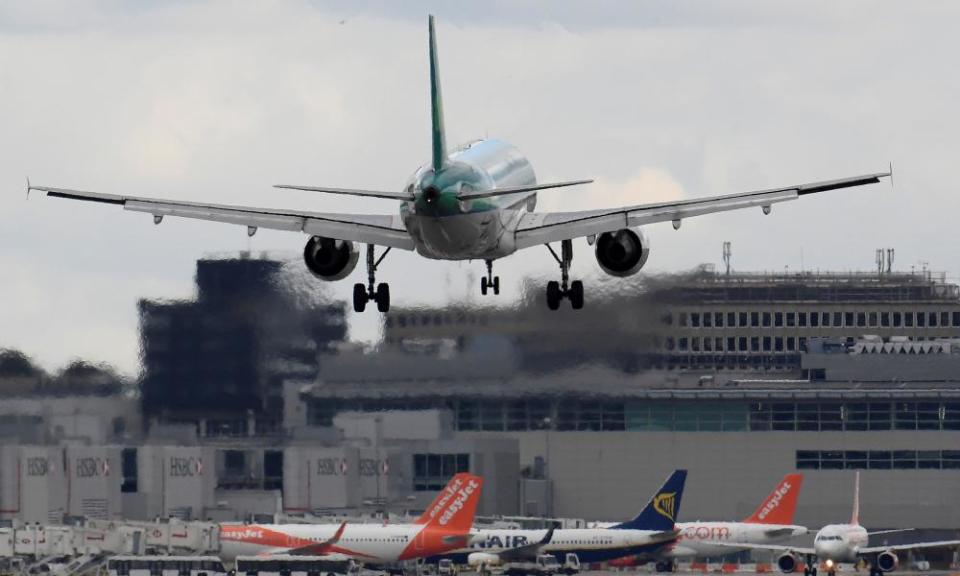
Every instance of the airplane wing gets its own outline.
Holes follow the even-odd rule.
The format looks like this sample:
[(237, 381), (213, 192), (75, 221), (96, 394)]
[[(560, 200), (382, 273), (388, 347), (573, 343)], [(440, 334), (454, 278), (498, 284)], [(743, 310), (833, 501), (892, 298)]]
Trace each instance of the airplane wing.
[(736, 543), (730, 542), (715, 542), (711, 541), (710, 546), (717, 546), (740, 549), (765, 550), (783, 552), (793, 552), (797, 554), (806, 555), (808, 554), (813, 555), (817, 553), (813, 548), (781, 545), (769, 544)]
[(859, 550), (860, 555), (867, 554), (878, 553), (888, 551), (901, 551), (930, 548), (953, 547), (960, 547), (960, 540), (954, 540), (950, 541), (935, 541), (910, 544), (883, 546), (876, 546), (863, 548)]
[(772, 204), (793, 200), (806, 195), (836, 189), (857, 186), (879, 182), (880, 178), (890, 176), (891, 172), (885, 172), (773, 189), (680, 201), (657, 203), (618, 208), (573, 212), (543, 213), (530, 213), (523, 215), (516, 233), (517, 248), (522, 248), (613, 231), (623, 228), (671, 220), (676, 228), (684, 218), (752, 207), (761, 207), (768, 213)]
[(28, 191), (45, 192), (47, 196), (119, 205), (128, 210), (153, 214), (155, 223), (159, 223), (165, 216), (182, 217), (247, 226), (250, 234), (261, 228), (302, 232), (306, 234), (409, 250), (414, 250), (414, 244), (399, 216), (335, 214), (301, 211), (199, 203), (156, 199), (40, 186), (28, 186)]
[(539, 555), (542, 548), (552, 540), (555, 527), (551, 527), (540, 541), (529, 544), (508, 549), (498, 553), (497, 554), (503, 563), (512, 562), (516, 562), (535, 559)]
[(348, 522), (343, 521), (332, 537), (322, 542), (313, 543), (288, 550), (284, 553), (291, 555), (322, 556), (330, 560), (344, 560), (349, 557), (341, 553), (330, 554), (334, 551), (334, 548), (341, 538)]

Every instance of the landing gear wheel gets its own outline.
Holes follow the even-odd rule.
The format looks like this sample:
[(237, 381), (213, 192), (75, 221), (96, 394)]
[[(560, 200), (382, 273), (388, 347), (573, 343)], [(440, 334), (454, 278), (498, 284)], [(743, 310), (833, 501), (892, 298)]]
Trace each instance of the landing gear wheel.
[(584, 302), (584, 290), (582, 281), (577, 280), (572, 282), (570, 288), (568, 296), (571, 302), (571, 305), (574, 310), (579, 310), (583, 308)]
[(810, 572), (810, 576), (817, 576), (818, 570), (815, 566), (814, 568), (812, 568)]
[(549, 281), (547, 284), (546, 295), (547, 301), (547, 305), (550, 310), (558, 310), (560, 301), (562, 297), (561, 295), (559, 282), (555, 281)]
[(386, 283), (382, 283), (378, 285), (375, 297), (377, 305), (378, 311), (385, 313), (389, 311), (390, 305), (390, 294), (389, 285)]
[(362, 283), (358, 283), (354, 285), (353, 292), (353, 307), (355, 311), (359, 313), (364, 312), (368, 299), (367, 289)]
[(493, 260), (485, 260), (487, 272), (485, 277), (481, 278), (481, 291), (482, 295), (487, 295), (490, 290), (492, 290), (494, 295), (498, 295), (500, 286), (499, 277), (494, 277), (492, 272)]

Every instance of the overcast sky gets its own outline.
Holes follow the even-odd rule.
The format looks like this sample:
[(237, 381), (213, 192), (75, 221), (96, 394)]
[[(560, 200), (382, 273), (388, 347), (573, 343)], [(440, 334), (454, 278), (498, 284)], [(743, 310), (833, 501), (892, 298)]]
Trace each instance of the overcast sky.
[[(77, 357), (113, 363), (129, 375), (138, 372), (137, 299), (192, 297), (195, 260), (205, 254), (253, 249), (299, 257), (305, 237), (262, 230), (250, 241), (241, 227), (172, 219), (154, 227), (150, 216), (107, 206), (23, 195), (26, 175), (39, 184), (199, 201), (334, 211), (393, 213), (397, 207), (389, 201), (348, 199), (272, 189), (279, 182), (395, 190), (429, 154), (426, 14), (436, 12), (448, 142), (492, 135), (514, 143), (529, 156), (541, 181), (595, 177), (596, 186), (541, 192), (540, 210), (586, 208), (745, 191), (882, 170), (893, 160), (896, 182), (818, 195), (778, 206), (765, 218), (759, 209), (687, 220), (679, 233), (666, 224), (649, 227), (653, 248), (647, 270), (673, 271), (720, 260), (722, 241), (732, 241), (735, 269), (871, 269), (877, 247), (896, 247), (898, 269), (925, 263), (956, 278), (960, 269), (953, 238), (960, 200), (954, 173), (958, 155), (960, 76), (956, 72), (960, 4), (953, 2), (488, 2), (76, 1), (0, 1), (0, 347), (18, 347), (52, 370)], [(442, 263), (395, 251), (385, 260), (378, 278), (391, 283), (395, 305), (479, 299), (482, 263)], [(504, 289), (491, 303), (510, 303), (525, 275), (544, 283), (558, 273), (546, 249), (534, 248), (496, 264)], [(574, 277), (592, 279), (600, 271), (583, 241), (575, 243)], [(354, 337), (375, 340), (379, 317), (372, 311), (350, 320)], [(359, 270), (348, 280), (316, 287), (346, 299)]]

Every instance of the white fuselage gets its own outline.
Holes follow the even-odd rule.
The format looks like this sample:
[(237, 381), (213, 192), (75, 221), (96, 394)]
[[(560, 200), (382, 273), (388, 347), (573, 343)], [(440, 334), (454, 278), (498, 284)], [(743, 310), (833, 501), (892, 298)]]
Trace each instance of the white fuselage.
[[(661, 532), (644, 530), (589, 528), (581, 529), (555, 529), (550, 542), (542, 546), (539, 553), (552, 554), (561, 558), (568, 553), (576, 553), (582, 562), (599, 562), (631, 555), (650, 552), (671, 538)], [(547, 533), (545, 529), (532, 530), (514, 529), (481, 529), (475, 531), (470, 546), (454, 551), (449, 555), (458, 560), (463, 556), (476, 552), (497, 553), (542, 541)]]
[(835, 524), (824, 526), (817, 534), (814, 541), (814, 548), (817, 558), (822, 562), (856, 562), (860, 550), (868, 545), (868, 533), (862, 526), (854, 524)]
[(700, 558), (720, 556), (738, 551), (729, 544), (775, 544), (809, 533), (806, 527), (794, 525), (780, 525), (738, 522), (677, 522), (676, 527), (680, 532), (677, 542), (662, 553), (659, 557), (672, 559), (687, 558)]
[[(442, 549), (430, 550), (437, 545), (437, 538), (427, 538), (423, 533), (429, 529), (419, 524), (380, 525), (376, 524), (348, 524), (336, 544), (324, 555), (340, 559), (352, 559), (359, 562), (387, 563), (439, 553)], [(220, 536), (221, 549), (220, 556), (228, 561), (240, 556), (248, 556), (282, 554), (294, 549), (325, 542), (332, 539), (340, 525), (328, 524), (278, 524), (274, 525), (222, 525)]]
[[(484, 190), (536, 184), (536, 178), (531, 164), (515, 147), (500, 140), (488, 139), (476, 141), (451, 152), (448, 165), (439, 173), (435, 173), (429, 164), (420, 167), (409, 180), (405, 189), (417, 199), (401, 204), (400, 214), (405, 226), (413, 239), (417, 253), (427, 258), (448, 260), (495, 259), (511, 254), (516, 250), (515, 233), (523, 214), (534, 209), (536, 202), (536, 192), (487, 197), (464, 202), (456, 199), (462, 189)], [(424, 193), (429, 187), (436, 190), (430, 202), (426, 202)]]

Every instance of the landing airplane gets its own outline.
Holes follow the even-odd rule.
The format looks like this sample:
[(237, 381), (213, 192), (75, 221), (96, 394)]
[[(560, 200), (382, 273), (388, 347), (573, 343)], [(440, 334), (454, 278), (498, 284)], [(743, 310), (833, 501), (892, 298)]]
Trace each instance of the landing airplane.
[[(535, 212), (538, 191), (591, 183), (591, 179), (538, 184), (532, 165), (518, 149), (498, 139), (480, 139), (449, 151), (446, 144), (434, 21), (429, 16), (429, 56), (432, 130), (432, 160), (418, 169), (400, 191), (382, 191), (280, 184), (279, 188), (400, 201), (398, 215), (340, 214), (177, 201), (31, 185), (28, 180), (27, 188), (55, 197), (119, 205), (126, 210), (150, 213), (157, 225), (167, 216), (191, 218), (246, 226), (249, 236), (261, 228), (301, 232), (309, 235), (304, 251), (305, 265), (321, 280), (342, 280), (354, 270), (360, 256), (353, 243), (366, 244), (367, 282), (354, 284), (353, 307), (359, 313), (373, 300), (382, 313), (390, 310), (390, 285), (376, 282), (376, 271), (391, 249), (414, 250), (425, 258), (444, 260), (485, 260), (487, 275), (481, 279), (481, 293), (500, 293), (499, 277), (493, 275), (493, 262), (523, 249), (545, 244), (560, 267), (560, 279), (547, 282), (546, 298), (549, 309), (558, 310), (561, 300), (567, 297), (575, 310), (584, 307), (584, 288), (581, 280), (570, 281), (569, 271), (573, 256), (572, 239), (586, 237), (603, 272), (622, 278), (637, 273), (648, 260), (650, 245), (641, 225), (670, 221), (676, 230), (687, 217), (758, 206), (768, 215), (773, 204), (824, 191), (880, 182), (890, 171), (793, 186), (695, 199), (574, 212)], [(377, 258), (375, 246), (386, 247)], [(559, 255), (550, 244), (560, 242)]]
[(601, 562), (630, 555), (652, 553), (676, 540), (678, 534), (674, 527), (674, 520), (679, 511), (687, 472), (682, 469), (672, 473), (639, 514), (631, 520), (605, 528), (552, 528), (545, 530), (476, 529), (470, 546), (436, 557), (430, 557), (430, 561), (447, 558), (476, 567), (486, 568), (512, 562), (534, 561), (541, 554), (551, 554), (562, 563), (569, 554), (576, 554), (580, 562)]
[(426, 510), (414, 523), (389, 525), (375, 524), (286, 524), (267, 525), (245, 524), (241, 525), (225, 524), (220, 528), (221, 558), (234, 559), (238, 556), (271, 555), (296, 555), (318, 557), (330, 562), (348, 562), (381, 565), (439, 554), (464, 547), (473, 540), (472, 527), (483, 483), (482, 477), (461, 473), (454, 476)]
[(895, 532), (911, 531), (903, 529), (869, 532), (859, 524), (859, 471), (855, 477), (854, 499), (852, 516), (849, 523), (826, 525), (817, 532), (813, 548), (757, 544), (728, 546), (733, 547), (779, 551), (782, 552), (777, 561), (779, 569), (784, 573), (793, 573), (798, 565), (798, 556), (805, 558), (804, 576), (816, 576), (818, 572), (817, 559), (830, 576), (835, 576), (838, 564), (842, 562), (854, 563), (864, 558), (870, 565), (870, 576), (882, 576), (886, 572), (894, 571), (900, 563), (896, 552), (941, 547), (960, 546), (960, 540), (923, 542), (919, 543), (885, 546), (868, 546), (869, 536)]

